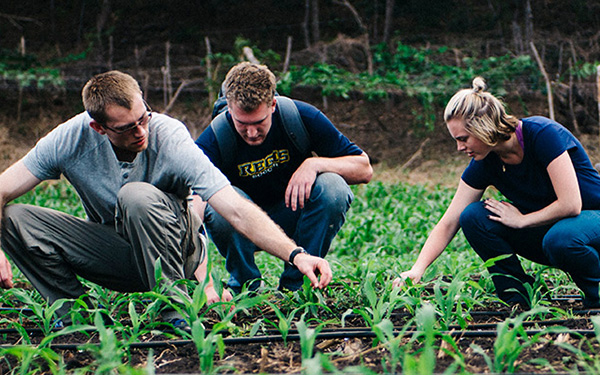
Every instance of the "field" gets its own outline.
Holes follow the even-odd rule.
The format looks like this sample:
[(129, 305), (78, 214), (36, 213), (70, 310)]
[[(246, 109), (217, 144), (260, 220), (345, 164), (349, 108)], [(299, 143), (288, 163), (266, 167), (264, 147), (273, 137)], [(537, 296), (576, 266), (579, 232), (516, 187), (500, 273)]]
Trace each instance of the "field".
[[(279, 293), (276, 288), (282, 262), (261, 253), (258, 258), (266, 286), (259, 294), (242, 293), (231, 303), (206, 306), (202, 283), (186, 281), (192, 301), (184, 306), (169, 300), (161, 288), (145, 293), (119, 294), (88, 283), (90, 301), (79, 299), (71, 313), (76, 324), (62, 329), (55, 329), (53, 313), (62, 301), (49, 307), (15, 268), (17, 287), (4, 292), (0, 298), (0, 374), (46, 374), (87, 373), (110, 374), (199, 373), (397, 373), (416, 374), (439, 373), (600, 373), (598, 340), (600, 333), (599, 311), (583, 310), (577, 290), (565, 273), (523, 261), (526, 268), (537, 279), (526, 295), (532, 309), (512, 309), (497, 301), (488, 272), (460, 233), (442, 255), (428, 270), (422, 283), (392, 289), (391, 280), (411, 266), (428, 234), (452, 198), (453, 188), (384, 181), (380, 179), (367, 185), (354, 187), (355, 198), (346, 223), (336, 239), (328, 257), (334, 272), (334, 280), (328, 289), (316, 291), (307, 286), (296, 292)], [(64, 181), (42, 185), (18, 201), (55, 208), (78, 216), (84, 215), (72, 188)], [(167, 306), (176, 306), (189, 321), (192, 331), (186, 332), (159, 323), (161, 310)], [(222, 259), (212, 247), (211, 269), (218, 286), (227, 278)]]

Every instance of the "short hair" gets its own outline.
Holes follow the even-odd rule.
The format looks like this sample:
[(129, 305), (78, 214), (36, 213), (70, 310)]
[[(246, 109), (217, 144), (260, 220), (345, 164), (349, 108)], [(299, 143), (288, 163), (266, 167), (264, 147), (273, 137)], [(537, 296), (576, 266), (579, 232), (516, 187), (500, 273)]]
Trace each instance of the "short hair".
[(115, 70), (95, 75), (87, 82), (82, 91), (82, 96), (84, 108), (94, 120), (102, 124), (107, 122), (106, 108), (111, 105), (117, 105), (128, 109), (132, 108), (134, 97), (142, 92), (138, 83), (133, 77), (128, 74)]
[(276, 86), (276, 79), (274, 74), (269, 70), (267, 66), (248, 62), (241, 62), (233, 67), (227, 74), (225, 81), (225, 94), (228, 104), (234, 103), (241, 109), (246, 112), (250, 112), (255, 110), (263, 103), (271, 104), (275, 94)]
[(473, 80), (472, 89), (464, 89), (459, 91), (451, 98), (446, 107), (444, 113), (444, 120), (447, 124), (450, 120), (458, 118), (464, 120), (466, 131), (486, 144), (490, 146), (494, 146), (500, 142), (508, 140), (517, 127), (519, 120), (515, 117), (506, 113), (503, 102), (488, 92), (484, 91), (486, 88), (486, 84), (483, 78), (477, 77)]

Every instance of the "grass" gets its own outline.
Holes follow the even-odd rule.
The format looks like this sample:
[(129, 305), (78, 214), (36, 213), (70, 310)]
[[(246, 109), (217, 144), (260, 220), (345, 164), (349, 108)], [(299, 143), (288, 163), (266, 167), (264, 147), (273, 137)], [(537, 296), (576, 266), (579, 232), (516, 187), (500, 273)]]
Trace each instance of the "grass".
[[(87, 282), (89, 298), (76, 301), (73, 313), (76, 324), (63, 334), (94, 327), (101, 340), (101, 345), (83, 347), (95, 360), (80, 372), (113, 373), (152, 373), (153, 355), (149, 353), (146, 368), (131, 368), (126, 365), (130, 351), (128, 346), (148, 335), (176, 337), (159, 331), (155, 321), (164, 307), (175, 306), (190, 323), (193, 331), (186, 336), (196, 345), (201, 372), (213, 373), (219, 370), (214, 361), (223, 356), (223, 336), (252, 336), (274, 328), (286, 339), (291, 329), (297, 328), (300, 335), (301, 357), (304, 366), (335, 372), (334, 360), (315, 349), (315, 336), (324, 326), (343, 326), (350, 316), (359, 316), (377, 336), (376, 343), (386, 350), (386, 357), (381, 361), (384, 371), (394, 372), (402, 369), (407, 373), (432, 372), (435, 365), (435, 351), (444, 351), (455, 359), (448, 372), (463, 372), (465, 367), (464, 358), (453, 337), (444, 333), (452, 326), (464, 327), (471, 319), (470, 312), (480, 304), (496, 300), (491, 282), (483, 263), (471, 249), (460, 232), (441, 256), (428, 270), (420, 284), (392, 290), (391, 281), (402, 271), (411, 268), (427, 236), (451, 200), (454, 188), (375, 181), (367, 185), (353, 186), (355, 198), (345, 224), (333, 243), (328, 258), (334, 272), (334, 282), (340, 287), (315, 292), (307, 284), (300, 291), (275, 298), (275, 292), (254, 296), (243, 294), (237, 296), (233, 306), (219, 303), (208, 308), (201, 283), (185, 281), (192, 301), (180, 306), (165, 296), (165, 291), (158, 289), (144, 293), (120, 294)], [(60, 334), (51, 333), (51, 313), (57, 306), (48, 306), (30, 286), (17, 269), (12, 267), (22, 286), (2, 295), (0, 301), (3, 307), (33, 306), (33, 316), (19, 315), (17, 321), (1, 317), (0, 322), (20, 330), (27, 324), (41, 327), (48, 334), (40, 347), (23, 346), (0, 347), (0, 370), (7, 364), (9, 374), (26, 374), (47, 371), (53, 374), (67, 373), (62, 359), (47, 346)], [(544, 308), (539, 290), (533, 285), (530, 298), (538, 308), (533, 312), (498, 323), (498, 341), (492, 354), (477, 347), (471, 349), (483, 357), (490, 371), (518, 371), (518, 355), (527, 347), (532, 347), (546, 339), (540, 335), (527, 338), (521, 322), (534, 317), (568, 316), (568, 312)], [(16, 201), (57, 209), (79, 217), (86, 217), (76, 193), (69, 184), (62, 180), (43, 184)], [(552, 280), (549, 293), (560, 293), (575, 288), (565, 273), (524, 261), (524, 268), (540, 280)], [(276, 289), (283, 262), (261, 252), (256, 259), (268, 288)], [(598, 369), (598, 360), (587, 354), (596, 343), (595, 339), (578, 345), (561, 343), (562, 347), (574, 354), (581, 368)], [(223, 260), (211, 243), (210, 267), (218, 285), (228, 279)], [(410, 312), (414, 317), (407, 320), (401, 333), (394, 336), (391, 314), (396, 309)], [(116, 324), (107, 326), (101, 317), (101, 312), (112, 317)], [(237, 323), (234, 317), (253, 317), (251, 324)], [(218, 317), (218, 322), (208, 326), (211, 312)], [(434, 292), (424, 293), (425, 285), (429, 285)], [(19, 359), (19, 366), (8, 358)], [(265, 312), (275, 312), (267, 319)], [(595, 326), (600, 336), (599, 320)], [(411, 334), (410, 327), (418, 329)]]

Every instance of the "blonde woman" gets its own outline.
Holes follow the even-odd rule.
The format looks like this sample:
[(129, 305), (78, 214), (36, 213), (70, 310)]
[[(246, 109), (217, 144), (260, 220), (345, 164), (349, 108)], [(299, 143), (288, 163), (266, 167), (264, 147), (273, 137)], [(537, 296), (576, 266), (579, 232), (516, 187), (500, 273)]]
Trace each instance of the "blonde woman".
[[(541, 116), (519, 119), (507, 114), (501, 101), (486, 91), (484, 79), (478, 77), (473, 80), (473, 88), (459, 91), (450, 100), (445, 110), (444, 119), (451, 135), (456, 141), (458, 151), (466, 153), (472, 160), (463, 173), (454, 197), (446, 212), (430, 234), (413, 267), (394, 280), (394, 286), (400, 286), (407, 277), (418, 283), (427, 268), (443, 251), (461, 227), (471, 246), (484, 261), (505, 254), (513, 254), (489, 268), (499, 298), (508, 303), (527, 305), (523, 283), (533, 283), (533, 277), (524, 271), (516, 254), (541, 264), (553, 266), (568, 273), (583, 293), (583, 305), (588, 308), (600, 307), (599, 295), (600, 269), (600, 177), (581, 144), (566, 128), (556, 122)], [(494, 186), (507, 198), (506, 202), (493, 199), (480, 200), (487, 186)]]

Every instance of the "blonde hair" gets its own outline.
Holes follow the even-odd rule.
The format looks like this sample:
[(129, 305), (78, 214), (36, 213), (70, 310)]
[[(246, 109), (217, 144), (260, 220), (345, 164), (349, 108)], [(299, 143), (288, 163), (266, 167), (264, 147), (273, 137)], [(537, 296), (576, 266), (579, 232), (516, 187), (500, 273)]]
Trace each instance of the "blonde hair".
[(137, 81), (131, 76), (125, 73), (115, 70), (96, 75), (87, 82), (82, 91), (82, 96), (84, 108), (94, 120), (102, 124), (106, 123), (108, 119), (105, 112), (108, 105), (117, 105), (128, 109), (132, 108), (134, 97), (142, 92)]
[(446, 123), (451, 120), (456, 118), (464, 120), (466, 131), (486, 144), (490, 146), (494, 146), (500, 142), (508, 140), (513, 132), (515, 132), (518, 122), (517, 118), (506, 113), (503, 103), (498, 99), (488, 92), (484, 91), (486, 87), (484, 79), (480, 77), (476, 77), (473, 81), (472, 85), (472, 89), (464, 89), (459, 91), (451, 98), (446, 107), (444, 113), (444, 120)]
[(245, 112), (251, 112), (258, 108), (262, 103), (270, 104), (275, 94), (276, 86), (276, 79), (274, 74), (269, 70), (267, 66), (248, 62), (241, 62), (230, 69), (225, 80), (225, 95), (228, 103), (234, 103)]

